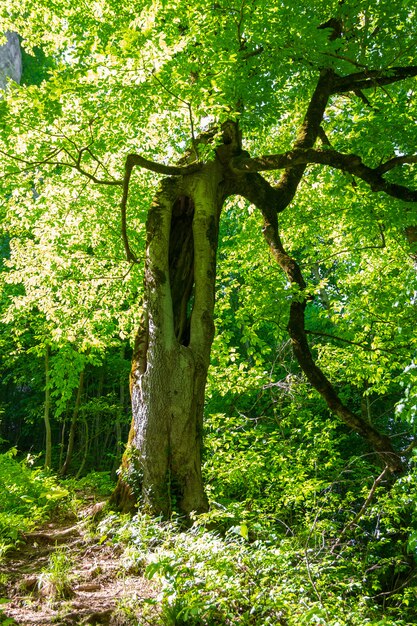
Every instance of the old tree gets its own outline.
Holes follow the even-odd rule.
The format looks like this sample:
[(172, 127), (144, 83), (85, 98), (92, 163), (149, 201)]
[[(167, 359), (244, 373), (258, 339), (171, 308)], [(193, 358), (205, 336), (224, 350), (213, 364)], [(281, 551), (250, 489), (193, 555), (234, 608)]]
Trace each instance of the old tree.
[[(299, 367), (336, 416), (366, 440), (387, 471), (401, 471), (401, 451), (360, 411), (342, 398), (330, 376), (350, 378), (372, 391), (391, 375), (389, 355), (400, 345), (402, 357), (392, 357), (393, 369), (413, 372), (413, 351), (406, 319), (416, 297), (400, 283), (413, 275), (416, 236), (415, 203), (417, 199), (415, 142), (417, 114), (416, 87), (416, 19), (414, 3), (402, 0), (321, 0), (270, 2), (255, 0), (204, 2), (137, 0), (122, 5), (114, 0), (99, 0), (90, 6), (68, 0), (4, 1), (1, 8), (1, 32), (18, 32), (25, 53), (50, 59), (48, 72), (34, 84), (10, 85), (1, 105), (2, 174), (8, 200), (6, 217), (25, 228), (33, 224), (32, 238), (49, 223), (57, 240), (61, 225), (71, 223), (74, 231), (61, 244), (61, 265), (65, 254), (96, 263), (95, 246), (108, 247), (109, 262), (122, 268), (121, 282), (129, 273), (143, 271), (143, 291), (136, 285), (132, 296), (141, 315), (135, 342), (131, 379), (133, 417), (128, 447), (114, 500), (124, 509), (140, 498), (153, 512), (168, 514), (174, 505), (184, 514), (208, 509), (201, 473), (201, 454), (204, 396), (214, 330), (216, 262), (222, 211), (234, 206), (233, 215), (242, 223), (254, 207), (259, 213), (259, 232), (270, 252), (265, 274), (281, 269), (286, 280), (287, 329)], [(307, 315), (316, 302), (333, 325), (334, 340), (320, 349), (309, 346)], [(342, 292), (342, 275), (348, 285), (367, 271), (360, 254), (374, 254), (373, 292), (355, 287), (356, 306)], [(334, 363), (340, 358), (340, 341), (373, 354), (365, 366), (346, 359), (342, 376)], [(384, 294), (384, 307), (372, 304), (379, 287)], [(146, 221), (146, 245), (139, 245)], [(394, 293), (395, 277), (402, 296)]]

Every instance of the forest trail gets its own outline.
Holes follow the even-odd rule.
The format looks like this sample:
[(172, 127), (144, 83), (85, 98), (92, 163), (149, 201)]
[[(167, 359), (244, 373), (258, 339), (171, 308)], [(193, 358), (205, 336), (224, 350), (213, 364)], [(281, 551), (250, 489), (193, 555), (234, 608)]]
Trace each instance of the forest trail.
[[(2, 573), (7, 581), (0, 594), (8, 598), (8, 602), (0, 607), (4, 613), (3, 618), (0, 610), (0, 624), (27, 626), (46, 626), (52, 624), (59, 626), (100, 625), (122, 626), (129, 623), (122, 607), (134, 598), (138, 600), (153, 598), (157, 594), (151, 583), (144, 577), (123, 572), (121, 565), (121, 552), (114, 546), (100, 544), (88, 534), (87, 528), (98, 505), (93, 505), (82, 512), (78, 520), (52, 520), (37, 531), (24, 535), (25, 543), (11, 552), (2, 567)], [(60, 591), (61, 597), (56, 597)]]

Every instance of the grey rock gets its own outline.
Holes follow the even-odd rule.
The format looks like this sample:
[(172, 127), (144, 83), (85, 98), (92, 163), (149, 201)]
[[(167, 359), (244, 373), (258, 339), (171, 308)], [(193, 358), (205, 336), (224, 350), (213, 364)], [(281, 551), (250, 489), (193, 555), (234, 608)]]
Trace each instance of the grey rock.
[(22, 59), (18, 35), (14, 33), (6, 32), (7, 43), (0, 47), (0, 89), (5, 89), (7, 83), (7, 79), (10, 78), (19, 84), (22, 73)]

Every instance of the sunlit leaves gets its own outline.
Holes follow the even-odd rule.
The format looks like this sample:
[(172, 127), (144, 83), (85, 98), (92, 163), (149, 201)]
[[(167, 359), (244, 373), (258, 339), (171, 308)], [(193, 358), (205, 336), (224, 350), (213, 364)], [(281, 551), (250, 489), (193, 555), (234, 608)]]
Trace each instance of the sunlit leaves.
[[(137, 317), (142, 267), (128, 267), (121, 244), (119, 211), (121, 187), (96, 186), (78, 170), (105, 182), (121, 181), (126, 155), (134, 151), (165, 163), (177, 163), (199, 132), (224, 119), (239, 119), (245, 148), (256, 154), (289, 150), (294, 140), (321, 69), (331, 67), (338, 75), (415, 63), (415, 9), (411, 2), (390, 1), (341, 3), (336, 0), (269, 3), (262, 0), (203, 2), (138, 0), (122, 5), (114, 0), (98, 0), (90, 5), (63, 0), (14, 3), (6, 0), (0, 10), (0, 30), (16, 29), (28, 53), (37, 45), (51, 61), (42, 81), (12, 88), (4, 101), (0, 145), (7, 206), (3, 210), (8, 235), (12, 237), (4, 280), (10, 304), (3, 316), (9, 322), (35, 310), (45, 324), (45, 335), (58, 346), (68, 341), (79, 350), (100, 350), (117, 336), (131, 336)], [(413, 347), (415, 273), (404, 231), (415, 223), (413, 209), (373, 193), (347, 173), (310, 166), (293, 205), (281, 218), (283, 242), (299, 261), (308, 281), (307, 323), (316, 355), (329, 374), (382, 393), (410, 363)], [(231, 386), (244, 391), (244, 377), (259, 385), (269, 379), (276, 349), (284, 341), (289, 302), (294, 294), (268, 257), (256, 219), (242, 204), (225, 212), (219, 258), (218, 331), (212, 362), (222, 373), (224, 390)], [(328, 143), (337, 150), (358, 154), (366, 164), (375, 167), (393, 156), (413, 152), (417, 109), (414, 78), (385, 88), (331, 97), (322, 126)], [(144, 257), (144, 224), (156, 177), (134, 171), (128, 207), (128, 235), (137, 256)], [(415, 186), (415, 164), (387, 174), (388, 179)], [(199, 149), (199, 159), (213, 158), (213, 147)], [(279, 172), (269, 176), (276, 183)]]

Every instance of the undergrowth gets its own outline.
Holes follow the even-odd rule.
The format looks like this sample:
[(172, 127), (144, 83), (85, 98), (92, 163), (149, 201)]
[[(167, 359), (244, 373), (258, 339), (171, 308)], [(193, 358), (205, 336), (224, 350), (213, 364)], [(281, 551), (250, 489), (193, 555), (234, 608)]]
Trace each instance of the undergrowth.
[[(268, 418), (251, 420), (242, 415), (233, 417), (215, 414), (207, 422), (204, 474), (211, 503), (210, 512), (194, 517), (188, 527), (177, 514), (169, 520), (155, 519), (141, 512), (132, 517), (113, 512), (106, 514), (91, 530), (97, 543), (113, 547), (120, 556), (119, 576), (142, 575), (150, 579), (158, 591), (155, 598), (132, 597), (119, 603), (116, 614), (123, 624), (162, 626), (364, 626), (410, 626), (417, 622), (416, 554), (417, 550), (417, 472), (415, 463), (411, 462), (405, 475), (395, 481), (365, 453), (354, 457), (351, 449), (358, 444), (344, 430), (332, 424), (324, 431), (318, 420), (304, 416), (302, 432), (293, 414), (282, 414), (279, 424)], [(80, 492), (92, 491), (103, 496), (113, 488), (107, 474), (93, 473), (79, 481), (67, 480), (64, 487), (53, 477), (20, 461), (10, 454), (0, 456), (0, 480), (5, 498), (0, 501), (0, 538), (4, 545), (14, 542), (19, 531), (39, 523), (49, 515), (55, 506)], [(66, 559), (49, 565), (43, 574), (45, 584), (60, 584)]]
[(71, 558), (64, 549), (61, 548), (52, 553), (49, 558), (47, 566), (43, 568), (38, 578), (38, 586), (44, 596), (48, 598), (52, 601), (59, 600), (63, 600), (71, 596), (72, 592), (72, 588), (71, 584), (73, 577), (72, 572), (74, 565)]
[(123, 551), (121, 562), (122, 574), (144, 574), (158, 586), (158, 597), (153, 600), (138, 600), (128, 605), (129, 623), (168, 626), (265, 626), (269, 624), (288, 626), (410, 626), (417, 622), (416, 550), (417, 538), (415, 510), (417, 501), (417, 473), (413, 462), (404, 478), (393, 481), (365, 455), (354, 458), (349, 447), (353, 445), (348, 435), (331, 426), (325, 434), (311, 419), (303, 433), (292, 428), (290, 415), (280, 423), (280, 430), (262, 418), (253, 424), (243, 416), (232, 418), (217, 415), (210, 418), (206, 441), (206, 460), (204, 469), (211, 500), (211, 512), (193, 518), (191, 527), (184, 529), (184, 519), (174, 516), (168, 523), (139, 513), (132, 518), (114, 513), (104, 518), (97, 527), (97, 541), (115, 546)]
[(0, 559), (10, 547), (15, 545), (22, 533), (27, 532), (44, 522), (58, 506), (68, 499), (69, 491), (52, 475), (38, 468), (32, 468), (33, 459), (28, 455), (24, 460), (17, 460), (17, 449), (12, 449), (6, 453), (0, 455)]
[[(246, 524), (228, 526), (226, 533), (207, 529), (205, 525), (213, 520), (228, 525), (231, 519), (225, 509), (223, 521), (218, 513), (196, 518), (192, 528), (184, 531), (178, 521), (163, 522), (138, 514), (132, 518), (113, 514), (102, 520), (98, 527), (98, 540), (123, 549), (122, 570), (125, 574), (142, 574), (156, 582), (159, 592), (155, 600), (137, 601), (135, 614), (130, 605), (131, 624), (145, 623), (146, 616), (152, 614), (154, 626), (191, 626), (274, 625), (293, 626), (314, 624), (318, 626), (361, 626), (365, 624), (376, 626), (402, 626), (414, 624), (416, 588), (410, 585), (405, 593), (393, 593), (388, 604), (381, 601), (384, 593), (376, 576), (372, 576), (372, 555), (367, 561), (363, 551), (347, 547), (334, 553), (329, 549), (309, 548), (296, 536), (281, 537), (270, 533), (269, 538), (249, 540), (246, 536)], [(150, 612), (157, 608), (157, 616)], [(382, 569), (388, 564), (381, 562)]]

